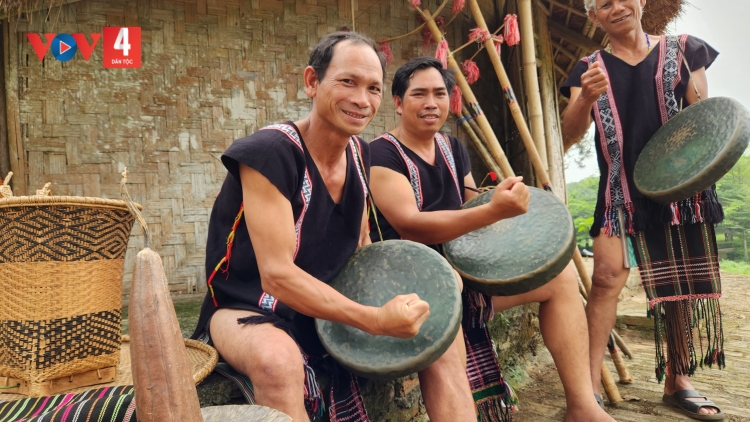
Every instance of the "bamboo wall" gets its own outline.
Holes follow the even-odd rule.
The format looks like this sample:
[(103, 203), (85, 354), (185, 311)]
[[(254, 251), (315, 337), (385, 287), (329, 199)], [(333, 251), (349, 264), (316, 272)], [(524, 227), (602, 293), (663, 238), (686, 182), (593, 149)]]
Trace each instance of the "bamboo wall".
[[(267, 124), (304, 117), (311, 105), (303, 91), (302, 73), (310, 51), (322, 35), (344, 27), (352, 28), (350, 0), (222, 0), (170, 1), (85, 0), (53, 9), (47, 22), (40, 12), (5, 25), (8, 50), (6, 55), (8, 114), (18, 120), (18, 131), (11, 122), (9, 144), (19, 146), (16, 176), (16, 195), (23, 194), (23, 181), (29, 194), (51, 181), (53, 194), (119, 198), (118, 186), (123, 168), (128, 167), (131, 195), (144, 206), (144, 213), (154, 235), (152, 248), (162, 255), (172, 293), (193, 293), (205, 291), (204, 255), (210, 209), (226, 173), (218, 158), (233, 140), (247, 135)], [(41, 64), (24, 33), (102, 33), (102, 26), (140, 26), (142, 30), (143, 66), (139, 69), (103, 69), (100, 44), (87, 63), (80, 55), (62, 64), (49, 53)], [(403, 34), (418, 24), (406, 0), (359, 0), (355, 2), (356, 29), (376, 38)], [(390, 77), (400, 64), (421, 52), (421, 34), (391, 43), (395, 61), (389, 68)], [(385, 95), (380, 112), (363, 136), (368, 140), (395, 126), (396, 117), (389, 95)], [(144, 243), (139, 229), (134, 229), (126, 258), (125, 292), (129, 291), (133, 258)], [(423, 7), (436, 8), (435, 1), (423, 1)]]

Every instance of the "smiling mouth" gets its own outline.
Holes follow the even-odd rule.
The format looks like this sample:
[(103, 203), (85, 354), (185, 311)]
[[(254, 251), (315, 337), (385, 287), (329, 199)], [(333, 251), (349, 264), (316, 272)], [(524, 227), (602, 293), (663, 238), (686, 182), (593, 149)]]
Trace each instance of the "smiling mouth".
[(357, 119), (364, 119), (368, 116), (361, 114), (342, 110), (344, 114)]
[(612, 22), (613, 24), (618, 23), (630, 17), (631, 16), (630, 14), (621, 18), (613, 20)]
[(419, 116), (424, 119), (439, 119), (439, 116), (435, 114), (427, 114), (425, 115)]

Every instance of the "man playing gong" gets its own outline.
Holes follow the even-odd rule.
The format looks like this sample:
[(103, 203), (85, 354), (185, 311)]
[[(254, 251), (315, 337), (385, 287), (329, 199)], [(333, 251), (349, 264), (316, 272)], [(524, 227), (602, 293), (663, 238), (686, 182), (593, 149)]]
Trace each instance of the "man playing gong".
[[(699, 364), (724, 366), (723, 339), (719, 306), (720, 278), (714, 225), (722, 220), (723, 212), (713, 187), (679, 203), (659, 204), (648, 199), (636, 189), (633, 178), (636, 161), (651, 136), (683, 107), (707, 97), (706, 71), (719, 53), (700, 39), (686, 35), (650, 35), (644, 32), (641, 21), (646, 0), (586, 0), (585, 5), (590, 19), (606, 31), (611, 46), (585, 57), (575, 66), (560, 92), (571, 99), (563, 118), (563, 130), (568, 148), (595, 122), (595, 146), (601, 176), (591, 235), (595, 239), (593, 284), (586, 310), (589, 324), (591, 369), (601, 366), (609, 331), (614, 327), (618, 296), (627, 279), (634, 255), (655, 323), (656, 341), (656, 377), (660, 382), (666, 377), (663, 400), (698, 420), (722, 420), (724, 416), (715, 404), (693, 389), (688, 379)], [(708, 338), (701, 341), (694, 337), (694, 327), (703, 328)], [(591, 380), (598, 391), (599, 371), (593, 371)]]
[[(429, 315), (429, 305), (415, 294), (399, 295), (381, 307), (363, 306), (346, 298), (326, 284), (338, 273), (358, 247), (369, 243), (365, 208), (370, 155), (368, 144), (353, 135), (361, 133), (376, 114), (381, 101), (386, 61), (372, 40), (355, 32), (339, 32), (325, 36), (313, 50), (304, 73), (305, 93), (313, 100), (310, 114), (302, 120), (268, 126), (245, 138), (235, 141), (221, 158), (229, 171), (211, 212), (207, 249), (207, 279), (208, 289), (194, 337), (214, 344), (224, 362), (252, 382), (255, 402), (277, 409), (302, 422), (323, 414), (323, 397), (330, 398), (329, 413), (331, 421), (369, 422), (355, 377), (339, 367), (330, 393), (318, 390), (312, 366), (326, 354), (315, 332), (313, 317), (350, 325), (371, 334), (407, 338), (415, 336)], [(454, 380), (442, 373), (463, 367), (458, 346), (454, 345), (425, 371), (430, 381), (433, 394), (425, 398), (432, 421), (473, 420), (473, 410), (467, 380)]]
[[(405, 239), (423, 243), (441, 252), (441, 244), (502, 219), (513, 217), (526, 212), (529, 201), (529, 191), (520, 177), (511, 177), (500, 183), (488, 204), (461, 210), (462, 204), (477, 195), (470, 188), (475, 188), (466, 149), (457, 139), (438, 133), (449, 115), (449, 95), (456, 79), (438, 60), (428, 57), (414, 58), (399, 69), (394, 76), (392, 94), (397, 113), (401, 116), (398, 126), (371, 142), (372, 165), (370, 186), (379, 213), (370, 218), (372, 240)], [(483, 421), (507, 420), (514, 401), (510, 387), (503, 381), (485, 325), (493, 310), (500, 311), (526, 303), (539, 302), (542, 336), (555, 361), (566, 393), (567, 421), (613, 421), (596, 403), (589, 379), (586, 321), (574, 271), (569, 265), (561, 274), (544, 286), (525, 294), (507, 297), (490, 297), (465, 288), (463, 328), (466, 340), (467, 366), (463, 376), (468, 377)]]

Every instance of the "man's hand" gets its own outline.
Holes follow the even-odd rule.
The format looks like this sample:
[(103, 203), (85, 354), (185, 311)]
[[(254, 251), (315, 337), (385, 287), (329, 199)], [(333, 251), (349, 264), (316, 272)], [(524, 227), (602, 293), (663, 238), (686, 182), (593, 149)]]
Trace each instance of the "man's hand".
[(420, 299), (416, 293), (404, 295), (398, 295), (377, 310), (376, 324), (377, 330), (374, 334), (382, 335), (386, 335), (399, 338), (409, 338), (413, 337), (418, 333), (421, 326), (430, 314), (428, 303)]
[(490, 206), (498, 217), (501, 219), (511, 218), (526, 213), (528, 210), (530, 194), (528, 187), (522, 181), (523, 177), (509, 177), (504, 180), (496, 187), (490, 202)]
[(607, 91), (608, 87), (608, 81), (606, 76), (600, 67), (599, 62), (595, 62), (589, 65), (589, 69), (581, 75), (581, 93), (580, 98), (588, 104), (593, 104), (601, 95)]

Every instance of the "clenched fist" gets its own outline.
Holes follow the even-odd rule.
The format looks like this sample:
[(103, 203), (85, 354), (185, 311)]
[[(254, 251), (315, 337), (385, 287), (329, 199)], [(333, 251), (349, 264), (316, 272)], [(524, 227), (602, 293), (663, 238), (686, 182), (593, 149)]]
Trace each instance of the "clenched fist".
[(528, 210), (530, 194), (528, 187), (522, 181), (523, 177), (509, 177), (504, 180), (497, 186), (489, 203), (495, 214), (500, 219), (511, 218), (526, 213)]
[(377, 321), (376, 325), (378, 329), (376, 334), (402, 338), (409, 338), (413, 337), (418, 333), (421, 326), (430, 314), (428, 303), (420, 299), (417, 294), (398, 295), (377, 310)]
[(580, 98), (588, 103), (593, 104), (601, 95), (607, 91), (608, 85), (608, 80), (604, 72), (600, 67), (599, 62), (595, 62), (589, 65), (589, 69), (581, 75), (581, 91)]

